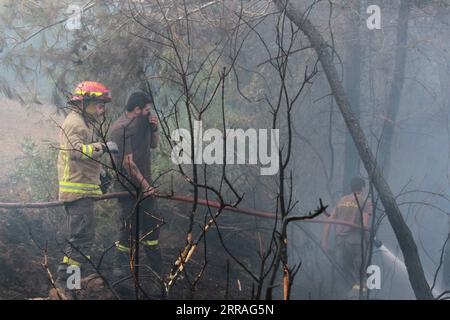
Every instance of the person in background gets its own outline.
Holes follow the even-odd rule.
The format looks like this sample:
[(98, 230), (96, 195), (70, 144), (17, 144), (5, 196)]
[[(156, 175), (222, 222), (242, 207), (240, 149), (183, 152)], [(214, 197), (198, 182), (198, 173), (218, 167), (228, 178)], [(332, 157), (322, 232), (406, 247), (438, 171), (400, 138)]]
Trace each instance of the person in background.
[[(362, 196), (365, 186), (364, 178), (358, 177), (354, 177), (351, 181), (351, 193), (344, 196), (338, 201), (329, 218), (330, 221), (337, 220), (345, 221), (353, 224), (357, 226), (363, 226), (364, 232), (359, 228), (343, 225), (336, 225), (335, 230), (335, 244), (333, 252), (336, 258), (337, 263), (348, 273), (353, 284), (351, 290), (360, 290), (360, 272), (363, 261), (361, 249), (361, 243), (367, 249), (369, 234), (367, 230), (369, 219), (372, 213), (371, 198)], [(328, 241), (330, 228), (330, 224), (325, 224), (322, 239), (322, 247), (327, 253), (328, 249)], [(365, 269), (363, 273), (365, 277)]]

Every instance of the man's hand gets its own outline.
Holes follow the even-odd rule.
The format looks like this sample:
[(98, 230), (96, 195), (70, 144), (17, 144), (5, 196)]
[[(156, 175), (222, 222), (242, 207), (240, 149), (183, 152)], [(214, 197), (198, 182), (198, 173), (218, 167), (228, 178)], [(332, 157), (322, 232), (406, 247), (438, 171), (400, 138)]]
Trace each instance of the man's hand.
[(148, 197), (154, 195), (156, 192), (155, 188), (154, 188), (145, 180), (143, 180), (141, 185), (142, 189), (141, 189), (143, 193), (144, 197)]
[(156, 115), (150, 114), (149, 117), (149, 121), (152, 131), (154, 132), (158, 130), (158, 117)]
[(153, 196), (156, 192), (155, 188), (149, 186), (149, 187), (144, 190), (144, 197), (146, 197)]

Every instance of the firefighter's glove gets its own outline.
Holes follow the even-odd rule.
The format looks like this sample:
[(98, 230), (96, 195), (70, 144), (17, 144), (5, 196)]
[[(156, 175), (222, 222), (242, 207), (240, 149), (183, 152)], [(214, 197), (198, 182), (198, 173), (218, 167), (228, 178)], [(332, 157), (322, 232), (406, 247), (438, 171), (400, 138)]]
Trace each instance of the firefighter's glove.
[(109, 172), (102, 168), (100, 174), (100, 179), (101, 185), (100, 183), (100, 188), (103, 194), (107, 193), (112, 181), (112, 177), (109, 173)]
[(105, 146), (104, 151), (105, 153), (108, 152), (112, 154), (118, 154), (119, 152), (119, 151), (118, 147), (116, 143), (112, 141), (108, 141)]

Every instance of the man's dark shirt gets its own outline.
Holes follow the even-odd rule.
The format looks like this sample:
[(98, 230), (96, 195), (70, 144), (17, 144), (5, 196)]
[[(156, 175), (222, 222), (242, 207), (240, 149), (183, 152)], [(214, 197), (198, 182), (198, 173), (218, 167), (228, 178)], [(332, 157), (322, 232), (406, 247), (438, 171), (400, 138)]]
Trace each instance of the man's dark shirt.
[[(122, 174), (126, 175), (132, 181), (135, 186), (140, 186), (142, 181), (136, 181), (129, 173), (129, 168), (124, 167), (123, 162), (124, 157), (129, 154), (133, 154), (133, 160), (144, 177), (151, 184), (151, 163), (150, 159), (151, 155), (151, 147), (152, 131), (147, 117), (139, 117), (132, 119), (127, 118), (125, 114), (122, 114), (111, 126), (110, 140), (114, 141), (118, 146), (119, 151), (118, 155), (114, 157), (115, 164)], [(117, 191), (125, 189), (117, 182), (116, 187)], [(120, 181), (125, 182), (126, 180), (120, 178)]]

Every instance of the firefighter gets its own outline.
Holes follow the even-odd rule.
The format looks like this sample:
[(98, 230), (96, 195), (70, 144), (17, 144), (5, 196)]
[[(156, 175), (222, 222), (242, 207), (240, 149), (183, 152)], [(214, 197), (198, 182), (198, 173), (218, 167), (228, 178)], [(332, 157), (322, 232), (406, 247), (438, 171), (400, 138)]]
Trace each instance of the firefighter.
[[(365, 185), (365, 181), (360, 177), (354, 177), (351, 181), (351, 189), (352, 193), (344, 196), (340, 199), (329, 217), (329, 221), (336, 220), (346, 221), (358, 226), (363, 225), (364, 231), (359, 228), (343, 225), (335, 225), (335, 244), (333, 252), (336, 258), (337, 263), (348, 273), (352, 282), (351, 290), (360, 290), (360, 273), (363, 260), (361, 249), (361, 243), (366, 252), (369, 236), (367, 228), (372, 209), (371, 201), (369, 197), (364, 197), (363, 192)], [(328, 252), (328, 243), (330, 224), (325, 224), (323, 233), (322, 244), (323, 249)], [(364, 269), (363, 273), (364, 277), (366, 273)]]
[(69, 266), (84, 267), (89, 267), (86, 257), (90, 259), (91, 247), (93, 243), (95, 230), (94, 221), (94, 202), (92, 197), (101, 195), (100, 182), (101, 165), (99, 159), (106, 152), (117, 152), (117, 146), (110, 142), (105, 144), (98, 141), (98, 125), (105, 112), (105, 104), (111, 101), (111, 94), (107, 87), (99, 83), (91, 81), (84, 81), (78, 85), (68, 101), (68, 105), (70, 110), (61, 127), (60, 138), (60, 148), (57, 161), (59, 184), (59, 200), (65, 202), (64, 206), (68, 217), (69, 239), (57, 271), (56, 287), (68, 298), (75, 298), (73, 293), (67, 286), (67, 280), (72, 270), (67, 270)]
[[(159, 227), (162, 223), (158, 212), (156, 200), (153, 196), (155, 190), (152, 184), (151, 171), (151, 149), (157, 148), (159, 140), (158, 120), (155, 114), (151, 111), (154, 107), (153, 97), (146, 93), (138, 91), (130, 95), (127, 101), (124, 112), (111, 126), (111, 140), (117, 144), (119, 151), (115, 158), (115, 164), (120, 173), (119, 178), (115, 185), (115, 191), (136, 191), (142, 195), (144, 199), (139, 205), (140, 241), (153, 272), (161, 277), (161, 254), (159, 244)], [(130, 272), (130, 251), (133, 246), (135, 236), (135, 228), (136, 212), (135, 208), (136, 200), (130, 193), (129, 197), (119, 199), (119, 209), (120, 229), (117, 237), (114, 267), (114, 276), (118, 279), (128, 276)]]

